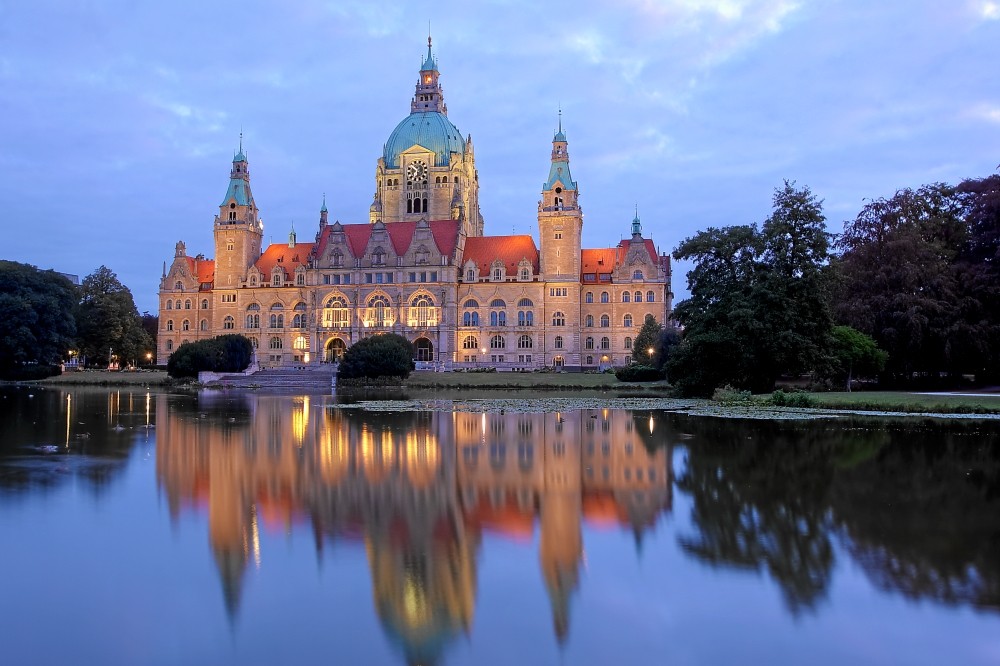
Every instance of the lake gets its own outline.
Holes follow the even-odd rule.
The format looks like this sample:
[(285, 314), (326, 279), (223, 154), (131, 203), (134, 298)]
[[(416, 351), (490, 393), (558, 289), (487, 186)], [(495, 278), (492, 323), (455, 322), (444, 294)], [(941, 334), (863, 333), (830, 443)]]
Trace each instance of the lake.
[(732, 664), (995, 664), (1000, 662), (1000, 421), (852, 418), (805, 421), (756, 421), (700, 417), (658, 410), (580, 409), (549, 413), (375, 412), (343, 407), (335, 396), (88, 389), (60, 390), (37, 387), (0, 387), (0, 661), (9, 664)]

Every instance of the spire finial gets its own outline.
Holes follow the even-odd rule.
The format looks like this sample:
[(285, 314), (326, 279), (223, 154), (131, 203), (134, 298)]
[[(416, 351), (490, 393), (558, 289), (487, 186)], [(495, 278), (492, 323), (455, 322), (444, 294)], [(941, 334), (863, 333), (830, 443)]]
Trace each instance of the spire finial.
[(241, 124), (239, 139), (239, 152), (242, 153), (243, 151), (242, 145), (243, 137), (243, 129)]
[(558, 107), (558, 129), (559, 133), (562, 133), (562, 129), (561, 118), (562, 115), (561, 110), (561, 102)]

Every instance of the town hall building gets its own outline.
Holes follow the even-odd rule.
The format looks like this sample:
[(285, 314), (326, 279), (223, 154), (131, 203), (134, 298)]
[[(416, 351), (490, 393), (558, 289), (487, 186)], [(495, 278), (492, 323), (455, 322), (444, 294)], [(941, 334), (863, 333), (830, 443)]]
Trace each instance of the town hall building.
[(571, 175), (567, 137), (560, 125), (552, 140), (551, 160), (537, 208), (538, 246), (531, 235), (487, 236), (479, 204), (479, 188), (472, 137), (464, 134), (450, 121), (439, 80), (439, 68), (429, 46), (408, 114), (390, 134), (375, 168), (375, 195), (365, 223), (330, 223), (325, 199), (319, 213), (318, 230), (311, 242), (298, 242), (293, 230), (287, 242), (262, 248), (263, 226), (250, 185), (249, 164), (241, 146), (232, 163), (229, 185), (213, 224), (216, 257), (188, 256), (184, 242), (177, 242), (173, 263), (164, 267), (159, 294), (158, 360), (163, 363), (180, 344), (228, 333), (244, 334), (253, 342), (260, 367), (304, 366), (335, 361), (358, 339), (383, 332), (396, 332), (413, 342), (418, 364), (441, 369), (492, 367), (502, 370), (595, 370), (643, 360), (646, 352), (631, 345), (648, 314), (665, 325), (671, 310), (671, 264), (643, 234), (637, 213), (629, 237), (608, 248), (582, 249), (583, 216), (578, 185)]

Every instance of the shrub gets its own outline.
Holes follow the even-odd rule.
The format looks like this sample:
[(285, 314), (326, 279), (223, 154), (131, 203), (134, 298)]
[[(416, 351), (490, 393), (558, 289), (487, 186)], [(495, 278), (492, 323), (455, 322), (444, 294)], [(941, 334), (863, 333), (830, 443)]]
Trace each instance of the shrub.
[(236, 334), (229, 334), (205, 340), (185, 343), (177, 348), (170, 357), (167, 364), (168, 375), (175, 378), (186, 377), (196, 377), (199, 372), (241, 372), (247, 368), (252, 360), (253, 350), (251, 342), (246, 337)]
[(657, 381), (663, 379), (663, 373), (655, 367), (637, 364), (634, 364), (615, 369), (614, 374), (619, 381), (630, 382), (644, 382)]
[(52, 376), (60, 375), (62, 372), (60, 366), (56, 365), (30, 363), (12, 367), (3, 379), (18, 381), (33, 381), (45, 379)]
[(405, 338), (397, 334), (385, 333), (365, 338), (352, 345), (345, 353), (340, 363), (338, 376), (347, 379), (361, 378), (392, 377), (406, 378), (414, 368), (412, 344)]
[(712, 400), (726, 406), (733, 406), (748, 405), (753, 403), (752, 395), (750, 391), (737, 389), (727, 384), (726, 386), (715, 389), (712, 395)]
[(810, 408), (818, 406), (817, 401), (811, 396), (806, 393), (798, 391), (791, 391), (787, 392), (780, 389), (772, 393), (770, 400), (770, 404), (774, 406), (783, 407)]

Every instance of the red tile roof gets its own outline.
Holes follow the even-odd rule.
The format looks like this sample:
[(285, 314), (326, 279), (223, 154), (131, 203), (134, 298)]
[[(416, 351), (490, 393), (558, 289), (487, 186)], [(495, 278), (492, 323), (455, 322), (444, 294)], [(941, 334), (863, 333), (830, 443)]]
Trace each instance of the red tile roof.
[[(433, 240), (442, 254), (450, 257), (455, 250), (460, 224), (458, 220), (429, 220), (428, 225), (431, 231)], [(415, 220), (385, 223), (395, 254), (402, 255), (409, 249), (418, 223)], [(341, 224), (351, 254), (355, 257), (363, 256), (368, 246), (374, 224), (366, 223), (360, 224)], [(316, 247), (317, 256), (323, 255), (329, 243), (329, 237), (332, 230), (332, 225), (325, 228)]]
[(258, 269), (268, 277), (276, 264), (284, 269), (286, 277), (291, 276), (297, 267), (306, 264), (313, 249), (313, 243), (296, 243), (293, 248), (286, 244), (271, 244), (255, 263)]
[(618, 252), (616, 248), (604, 248), (600, 249), (581, 249), (581, 273), (609, 273), (614, 270), (618, 262)]
[(539, 254), (532, 237), (528, 235), (515, 235), (511, 236), (493, 236), (471, 237), (466, 239), (462, 264), (470, 260), (476, 263), (481, 273), (489, 270), (493, 262), (498, 259), (503, 262), (507, 274), (512, 276), (516, 275), (519, 262), (525, 258), (531, 263), (533, 271), (536, 275), (539, 271)]
[(197, 261), (197, 274), (199, 283), (214, 283), (215, 265), (215, 260), (202, 259)]

